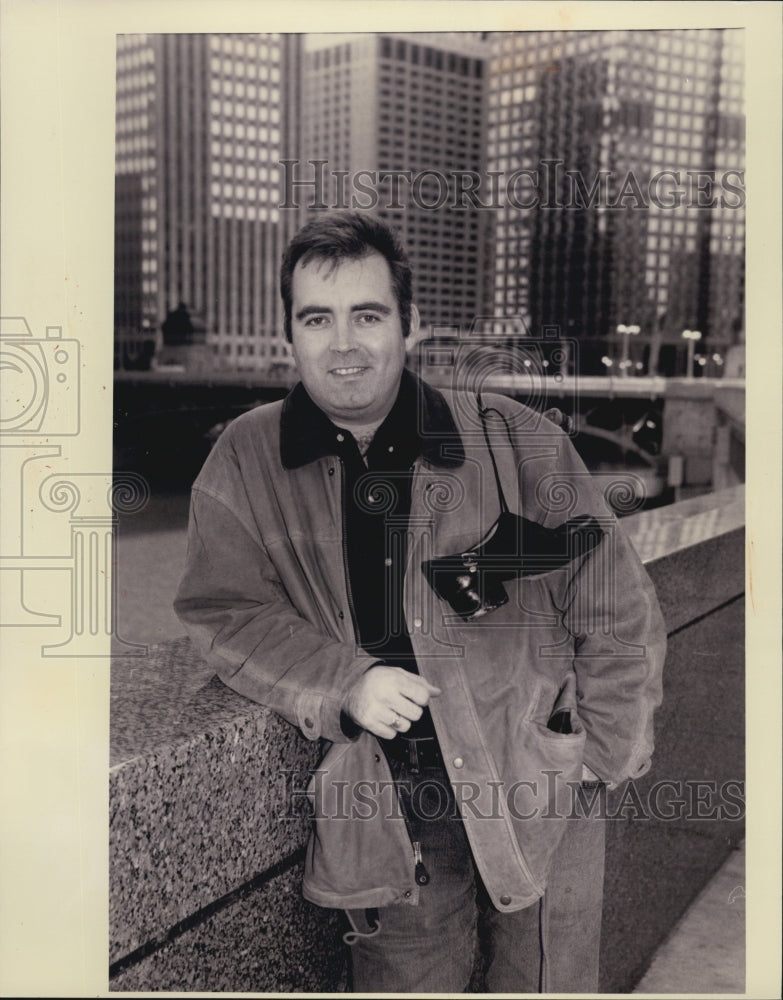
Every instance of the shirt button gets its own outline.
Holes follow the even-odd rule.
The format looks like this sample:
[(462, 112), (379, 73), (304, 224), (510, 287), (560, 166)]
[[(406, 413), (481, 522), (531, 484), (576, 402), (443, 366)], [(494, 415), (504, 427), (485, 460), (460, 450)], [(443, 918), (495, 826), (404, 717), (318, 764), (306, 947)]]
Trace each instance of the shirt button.
[(394, 451), (394, 447), (395, 446), (391, 445), (387, 449), (389, 453), (393, 453)]
[(414, 619), (414, 623), (413, 623), (415, 628), (421, 628), (423, 623), (421, 618), (418, 617)]
[(505, 906), (510, 905), (511, 901), (511, 897), (507, 895), (500, 896), (500, 903)]
[(314, 727), (314, 723), (312, 719), (308, 717), (306, 717), (304, 721), (305, 727), (308, 728), (312, 728)]
[(409, 889), (404, 891), (404, 896), (406, 899), (411, 897), (412, 893), (413, 892)]
[(345, 439), (344, 435), (342, 433), (338, 433), (336, 436), (337, 441), (342, 443)]
[(333, 467), (328, 468), (328, 472), (329, 476), (334, 476), (334, 473), (335, 471)]
[(393, 561), (392, 559), (387, 557), (384, 561), (385, 566), (389, 567), (393, 565)]
[(453, 761), (454, 767), (460, 769), (464, 766), (464, 760), (460, 757), (456, 757)]

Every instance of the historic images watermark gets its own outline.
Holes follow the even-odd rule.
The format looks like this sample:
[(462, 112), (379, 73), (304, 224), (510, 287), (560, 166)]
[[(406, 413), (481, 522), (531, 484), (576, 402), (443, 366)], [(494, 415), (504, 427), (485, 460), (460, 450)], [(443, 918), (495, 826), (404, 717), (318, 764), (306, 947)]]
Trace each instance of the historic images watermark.
[[(643, 791), (632, 781), (628, 781), (613, 795), (609, 796), (603, 783), (565, 780), (562, 770), (543, 770), (541, 780), (489, 781), (481, 784), (471, 781), (453, 781), (447, 789), (442, 777), (435, 776), (412, 783), (409, 779), (401, 779), (405, 786), (407, 808), (420, 819), (452, 818), (487, 821), (511, 818), (518, 821), (577, 819), (591, 817), (614, 821), (742, 821), (745, 816), (745, 784), (743, 780), (667, 779), (656, 781)], [(326, 771), (315, 770), (307, 782), (296, 770), (282, 770), (276, 790), (278, 800), (270, 810), (278, 819), (300, 818), (303, 809), (316, 819), (369, 821), (379, 818), (400, 819), (403, 815), (397, 790), (401, 781), (365, 779), (352, 782), (328, 779), (329, 796), (316, 794), (320, 784), (326, 781)]]
[(567, 167), (562, 159), (542, 159), (533, 167), (520, 167), (511, 171), (455, 169), (446, 171), (430, 168), (417, 171), (409, 169), (361, 169), (353, 171), (330, 168), (328, 159), (280, 159), (282, 209), (308, 208), (318, 210), (358, 209), (362, 210), (418, 208), (428, 210), (568, 209), (572, 210), (679, 209), (742, 209), (746, 200), (744, 169), (704, 170), (657, 170), (645, 176), (632, 169), (620, 175), (610, 170), (597, 170), (590, 174)]

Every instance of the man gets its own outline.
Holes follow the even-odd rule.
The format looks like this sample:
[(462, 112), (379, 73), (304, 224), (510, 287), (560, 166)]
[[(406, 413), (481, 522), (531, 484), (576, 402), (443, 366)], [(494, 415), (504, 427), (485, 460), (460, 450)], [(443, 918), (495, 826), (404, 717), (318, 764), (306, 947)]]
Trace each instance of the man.
[[(461, 992), (470, 986), (481, 917), (486, 990), (493, 992), (583, 992), (596, 990), (603, 875), (603, 824), (590, 796), (648, 770), (652, 746), (652, 714), (658, 704), (665, 635), (652, 585), (563, 431), (507, 397), (434, 390), (404, 368), (419, 325), (406, 258), (391, 230), (368, 214), (340, 213), (318, 216), (294, 237), (284, 256), (280, 277), (287, 329), (301, 381), (283, 401), (256, 408), (233, 422), (219, 440), (193, 487), (187, 564), (175, 608), (226, 684), (279, 713), (312, 740), (325, 739), (329, 747), (311, 783), (315, 820), (302, 891), (314, 903), (347, 911), (354, 990), (364, 992)], [(600, 791), (584, 793), (582, 779)]]

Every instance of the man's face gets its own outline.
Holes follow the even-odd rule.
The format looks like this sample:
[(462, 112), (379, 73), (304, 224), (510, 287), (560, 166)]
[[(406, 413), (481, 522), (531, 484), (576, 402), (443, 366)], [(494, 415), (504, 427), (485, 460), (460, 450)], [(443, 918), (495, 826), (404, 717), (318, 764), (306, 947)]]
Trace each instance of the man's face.
[(366, 256), (336, 263), (318, 258), (295, 266), (292, 283), (292, 349), (301, 380), (313, 400), (333, 422), (348, 429), (361, 427), (382, 421), (395, 402), (408, 344), (412, 344), (418, 327), (418, 314), (412, 306), (411, 331), (407, 340), (403, 338), (400, 317), (387, 261), (374, 250)]

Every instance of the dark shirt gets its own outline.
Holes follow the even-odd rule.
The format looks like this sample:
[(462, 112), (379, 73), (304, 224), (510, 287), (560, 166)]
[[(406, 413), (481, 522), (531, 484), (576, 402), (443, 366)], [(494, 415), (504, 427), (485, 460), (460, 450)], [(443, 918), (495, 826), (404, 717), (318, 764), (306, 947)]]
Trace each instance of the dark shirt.
[[(413, 463), (421, 453), (421, 440), (418, 430), (418, 398), (414, 382), (403, 378), (397, 398), (391, 410), (376, 432), (364, 459), (351, 433), (337, 426), (308, 398), (307, 402), (312, 408), (311, 436), (320, 439), (321, 451), (335, 453), (343, 463), (343, 485), (344, 535), (351, 606), (359, 645), (385, 663), (417, 673), (418, 669), (403, 612), (403, 591), (408, 520), (410, 512)], [(412, 725), (406, 736), (434, 735), (429, 711), (425, 710), (422, 719)]]

